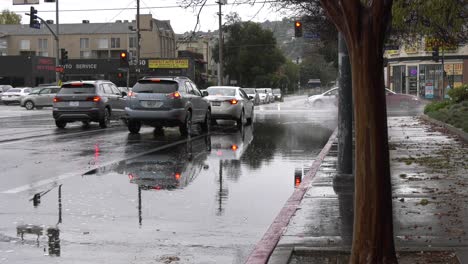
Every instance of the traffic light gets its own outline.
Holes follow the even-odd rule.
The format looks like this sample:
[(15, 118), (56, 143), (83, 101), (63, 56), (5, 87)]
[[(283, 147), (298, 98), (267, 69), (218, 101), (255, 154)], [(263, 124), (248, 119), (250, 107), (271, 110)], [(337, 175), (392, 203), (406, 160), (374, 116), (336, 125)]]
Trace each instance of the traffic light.
[(67, 50), (62, 48), (61, 51), (61, 65), (64, 65), (68, 63), (68, 52)]
[(433, 47), (432, 58), (432, 60), (434, 60), (436, 62), (440, 61), (439, 60), (439, 48), (440, 47), (437, 46)]
[(303, 33), (302, 22), (298, 20), (297, 19), (294, 23), (295, 35), (295, 37), (302, 37), (303, 35)]
[(37, 14), (37, 10), (32, 6), (30, 8), (30, 22), (29, 26), (32, 28), (36, 28), (38, 29), (40, 28), (40, 24), (38, 20)]
[(128, 69), (129, 65), (128, 58), (128, 53), (125, 51), (124, 51), (120, 53), (120, 67), (127, 67)]
[(117, 76), (119, 79), (123, 78), (123, 73), (119, 72), (117, 75)]

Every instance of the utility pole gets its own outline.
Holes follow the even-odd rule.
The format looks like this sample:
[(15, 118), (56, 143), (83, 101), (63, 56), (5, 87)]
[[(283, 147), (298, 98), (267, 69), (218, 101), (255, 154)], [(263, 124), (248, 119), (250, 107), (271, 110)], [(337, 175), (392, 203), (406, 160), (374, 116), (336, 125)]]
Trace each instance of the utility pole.
[[(58, 66), (60, 65), (60, 61), (59, 56), (60, 56), (59, 37), (59, 0), (55, 0), (56, 4), (56, 66)], [(60, 77), (60, 73), (58, 72), (56, 72), (56, 84), (59, 85)]]
[(353, 129), (353, 111), (352, 88), (351, 69), (348, 50), (344, 37), (340, 32), (338, 35), (339, 70), (339, 81), (338, 104), (338, 170), (339, 174), (346, 174), (350, 175), (353, 174), (353, 151), (352, 147), (353, 143), (353, 137), (352, 133)]
[(136, 75), (136, 80), (140, 79), (139, 78), (140, 66), (139, 68), (140, 56), (140, 37), (141, 39), (140, 32), (140, 0), (137, 0), (137, 16), (136, 20), (137, 26), (136, 30), (137, 36), (137, 42), (136, 61), (135, 67)]
[(222, 25), (222, 5), (227, 3), (227, 1), (225, 0), (220, 0), (217, 2), (219, 5), (219, 14), (218, 12), (219, 20), (219, 55), (218, 74), (218, 86), (222, 86), (223, 84), (223, 44)]

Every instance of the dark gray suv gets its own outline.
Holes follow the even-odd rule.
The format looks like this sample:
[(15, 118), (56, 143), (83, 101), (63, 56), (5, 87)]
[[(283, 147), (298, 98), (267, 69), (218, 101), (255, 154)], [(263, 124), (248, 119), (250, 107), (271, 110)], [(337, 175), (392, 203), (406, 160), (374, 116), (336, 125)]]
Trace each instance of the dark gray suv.
[(211, 108), (209, 102), (203, 98), (201, 93), (190, 79), (186, 77), (145, 77), (137, 82), (130, 93), (127, 99), (127, 106), (125, 109), (128, 127), (130, 133), (139, 133), (142, 124), (144, 124), (155, 127), (155, 130), (162, 130), (162, 127), (170, 127), (179, 126), (180, 133), (184, 136), (192, 134), (192, 123), (200, 123), (203, 131), (209, 131), (211, 123)]
[(58, 128), (64, 128), (68, 122), (81, 121), (84, 126), (89, 126), (89, 122), (99, 122), (100, 128), (105, 128), (109, 126), (111, 119), (116, 119), (124, 117), (125, 99), (126, 93), (120, 91), (112, 82), (105, 80), (97, 80), (95, 81), (75, 81), (64, 83), (59, 91), (53, 100), (53, 117)]

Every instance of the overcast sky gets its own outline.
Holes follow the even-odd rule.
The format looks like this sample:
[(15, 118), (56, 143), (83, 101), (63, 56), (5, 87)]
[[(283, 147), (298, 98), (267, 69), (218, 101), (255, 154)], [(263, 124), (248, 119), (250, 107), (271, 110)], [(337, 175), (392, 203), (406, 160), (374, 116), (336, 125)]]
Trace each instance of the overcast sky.
[[(115, 22), (115, 20), (134, 20), (136, 13), (136, 0), (60, 0), (59, 3), (60, 14), (59, 23), (81, 23), (82, 20), (89, 20), (91, 23), (96, 22)], [(182, 33), (193, 30), (196, 24), (196, 16), (198, 9), (194, 10), (193, 8), (184, 9), (179, 6), (181, 1), (175, 0), (140, 0), (140, 14), (152, 14), (154, 18), (162, 20), (170, 20), (172, 27), (176, 33)], [(231, 12), (235, 12), (239, 13), (243, 21), (251, 20), (255, 22), (262, 22), (268, 20), (273, 21), (280, 20), (286, 15), (274, 11), (268, 4), (242, 5), (238, 5), (230, 4), (240, 1), (232, 0), (228, 0), (228, 4), (223, 6), (223, 13), (227, 14)], [(200, 15), (200, 26), (198, 29), (203, 31), (214, 30), (218, 28), (218, 20), (217, 13), (219, 8), (215, 0), (208, 0)], [(22, 23), (25, 24), (29, 23), (29, 17), (24, 14), (29, 11), (31, 5), (13, 5), (13, 0), (0, 0), (0, 10), (8, 9), (22, 15)], [(39, 0), (40, 4), (34, 6), (38, 11), (38, 15), (45, 20), (55, 20), (55, 3), (44, 3), (44, 0)], [(98, 11), (92, 11), (92, 9), (114, 9), (116, 10)]]

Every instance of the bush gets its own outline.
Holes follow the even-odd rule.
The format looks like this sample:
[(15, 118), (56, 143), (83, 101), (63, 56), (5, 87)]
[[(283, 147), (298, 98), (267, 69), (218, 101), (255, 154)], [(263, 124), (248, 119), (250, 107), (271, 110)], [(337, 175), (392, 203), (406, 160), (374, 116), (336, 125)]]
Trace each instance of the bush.
[(432, 102), (426, 105), (424, 109), (424, 113), (426, 114), (432, 112), (438, 111), (444, 108), (445, 108), (451, 104), (452, 103), (448, 100), (444, 100), (446, 101), (438, 101)]
[(468, 84), (467, 84), (451, 89), (448, 92), (448, 94), (453, 102), (458, 103), (468, 100)]

